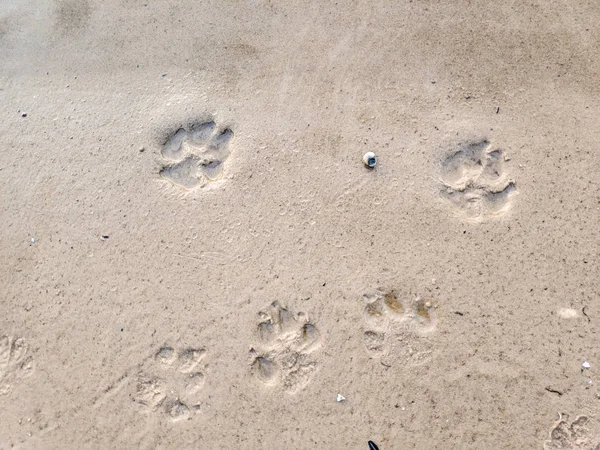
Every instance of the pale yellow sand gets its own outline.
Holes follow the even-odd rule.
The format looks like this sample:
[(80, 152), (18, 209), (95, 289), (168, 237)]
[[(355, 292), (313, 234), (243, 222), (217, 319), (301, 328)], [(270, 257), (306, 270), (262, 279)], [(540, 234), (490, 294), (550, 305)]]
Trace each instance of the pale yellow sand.
[[(366, 449), (370, 439), (382, 449), (443, 449), (592, 448), (600, 443), (600, 196), (600, 6), (597, 1), (498, 2), (494, 1), (176, 1), (6, 0), (0, 4), (0, 213), (0, 448), (78, 448)], [(369, 171), (361, 161), (367, 150), (378, 154), (378, 167)]]

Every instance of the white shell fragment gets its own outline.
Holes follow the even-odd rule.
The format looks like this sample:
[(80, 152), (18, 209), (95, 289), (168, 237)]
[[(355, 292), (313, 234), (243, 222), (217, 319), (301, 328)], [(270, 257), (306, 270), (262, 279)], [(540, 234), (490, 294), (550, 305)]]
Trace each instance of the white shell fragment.
[(368, 152), (364, 154), (363, 158), (363, 162), (366, 166), (370, 168), (374, 168), (377, 164), (377, 160), (376, 155), (372, 152)]
[(589, 362), (588, 361), (584, 361), (582, 364), (582, 368), (587, 369), (589, 369), (591, 366)]
[(346, 400), (344, 396), (340, 394), (338, 394), (337, 397), (337, 402), (341, 402)]
[(558, 310), (558, 315), (560, 318), (567, 319), (571, 319), (576, 318), (578, 317), (578, 313), (575, 309), (569, 308), (562, 308)]

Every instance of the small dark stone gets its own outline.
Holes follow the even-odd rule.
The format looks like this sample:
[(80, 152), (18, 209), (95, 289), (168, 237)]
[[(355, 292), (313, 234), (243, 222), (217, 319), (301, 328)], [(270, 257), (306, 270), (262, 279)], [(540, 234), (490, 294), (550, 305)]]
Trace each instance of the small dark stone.
[(27, 115), (28, 114), (24, 113), (22, 115), (23, 118), (27, 117)]
[(105, 240), (109, 238), (109, 236), (107, 235), (103, 235), (102, 238), (105, 239)]

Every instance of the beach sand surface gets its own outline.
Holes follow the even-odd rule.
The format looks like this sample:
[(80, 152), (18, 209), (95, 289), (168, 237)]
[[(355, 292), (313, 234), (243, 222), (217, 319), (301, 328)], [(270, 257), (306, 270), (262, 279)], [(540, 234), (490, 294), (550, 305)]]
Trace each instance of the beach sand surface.
[[(435, 1), (131, 0), (5, 0), (0, 11), (0, 449), (98, 448), (367, 449), (369, 439), (381, 449), (594, 449), (600, 442), (600, 6), (596, 0), (511, 2), (485, 0)], [(369, 150), (377, 155), (377, 167), (368, 169), (361, 159)]]

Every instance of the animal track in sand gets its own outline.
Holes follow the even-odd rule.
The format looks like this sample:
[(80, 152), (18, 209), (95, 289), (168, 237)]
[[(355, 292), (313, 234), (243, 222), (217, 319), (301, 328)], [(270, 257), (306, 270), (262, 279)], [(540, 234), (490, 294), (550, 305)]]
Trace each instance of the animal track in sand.
[(302, 312), (295, 314), (276, 301), (270, 305), (269, 309), (259, 314), (259, 323), (257, 327), (257, 336), (260, 341), (260, 349), (250, 349), (251, 363), (251, 373), (262, 382), (267, 385), (281, 384), (286, 391), (292, 393), (297, 391), (307, 385), (317, 369), (317, 363), (311, 359), (311, 354), (321, 346), (321, 335), (316, 326), (310, 322), (306, 314)]
[(559, 421), (555, 424), (550, 433), (550, 439), (544, 443), (544, 450), (570, 450), (589, 449), (600, 450), (600, 440), (597, 436), (595, 441), (592, 441), (593, 435), (589, 428), (592, 420), (586, 416), (579, 416), (569, 425), (567, 415), (563, 415)]
[(214, 121), (195, 123), (186, 129), (180, 128), (167, 139), (162, 148), (161, 155), (168, 162), (160, 169), (160, 176), (182, 190), (189, 191), (217, 180), (222, 176), (225, 162), (230, 155), (229, 143), (233, 137), (233, 132), (228, 128), (218, 130)]
[(493, 149), (487, 139), (461, 145), (456, 151), (446, 157), (442, 164), (441, 179), (443, 185), (441, 191), (442, 197), (449, 201), (459, 213), (468, 220), (479, 221), (492, 217), (500, 216), (510, 208), (513, 195), (517, 193), (515, 182), (509, 179), (505, 171), (506, 158), (502, 149)]
[(207, 352), (205, 349), (197, 349), (189, 348), (178, 352), (173, 347), (163, 346), (147, 363), (147, 367), (139, 372), (133, 400), (141, 405), (143, 410), (147, 412), (160, 412), (166, 415), (173, 421), (177, 421), (190, 418), (201, 409), (199, 394), (205, 382), (205, 375), (197, 368)]
[(379, 358), (384, 365), (390, 365), (397, 360), (415, 365), (423, 364), (428, 361), (431, 353), (431, 344), (428, 337), (435, 331), (437, 321), (434, 308), (429, 302), (418, 297), (412, 298), (408, 295), (402, 299), (394, 289), (390, 291), (378, 291), (374, 294), (363, 296), (366, 303), (363, 312), (363, 317), (365, 326), (363, 338), (366, 349), (371, 356)]
[(30, 376), (34, 370), (33, 358), (29, 354), (29, 347), (22, 338), (16, 338), (9, 336), (0, 337), (0, 395), (5, 395), (11, 392), (13, 385), (22, 379)]

